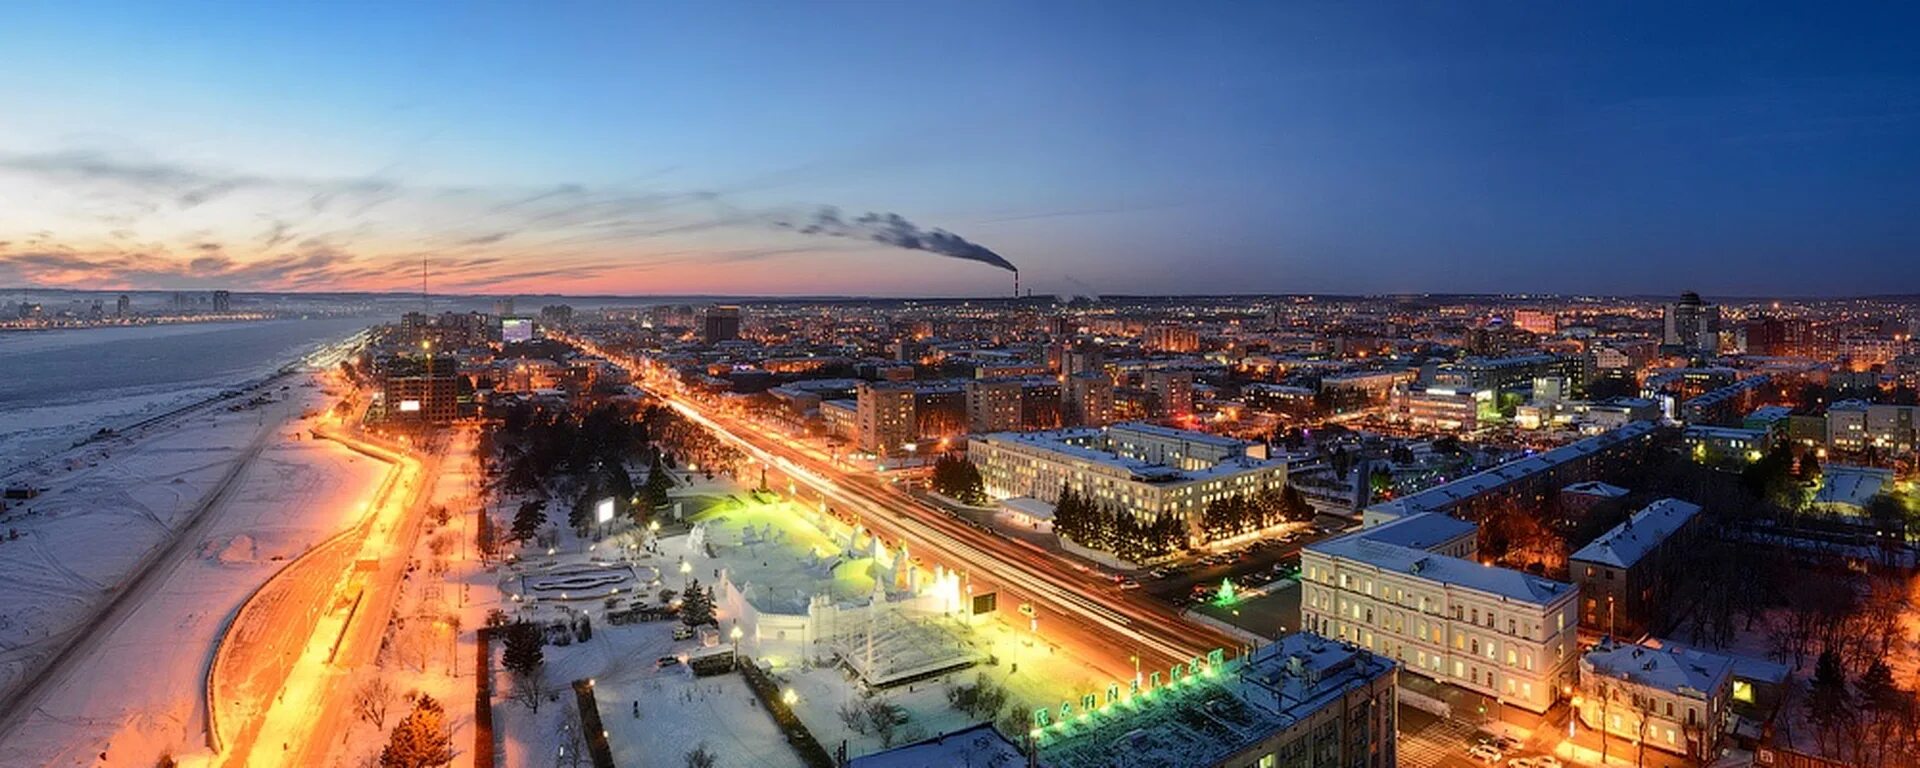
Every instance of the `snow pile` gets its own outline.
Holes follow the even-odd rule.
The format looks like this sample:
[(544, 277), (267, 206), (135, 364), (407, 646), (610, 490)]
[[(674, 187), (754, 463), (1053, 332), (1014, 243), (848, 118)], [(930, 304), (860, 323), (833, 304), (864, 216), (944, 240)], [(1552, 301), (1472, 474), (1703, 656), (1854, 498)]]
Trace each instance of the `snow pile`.
[(255, 560), (255, 547), (253, 538), (245, 534), (241, 534), (230, 539), (228, 543), (216, 556), (218, 562), (228, 565), (250, 563)]

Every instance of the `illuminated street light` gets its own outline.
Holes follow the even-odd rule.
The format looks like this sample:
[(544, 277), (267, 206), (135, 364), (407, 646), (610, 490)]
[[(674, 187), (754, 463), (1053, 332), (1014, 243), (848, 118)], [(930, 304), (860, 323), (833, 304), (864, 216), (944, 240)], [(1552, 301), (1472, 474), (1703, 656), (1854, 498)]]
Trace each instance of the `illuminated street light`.
[(797, 703), (799, 697), (796, 690), (792, 688), (787, 688), (782, 696), (782, 701), (790, 707)]

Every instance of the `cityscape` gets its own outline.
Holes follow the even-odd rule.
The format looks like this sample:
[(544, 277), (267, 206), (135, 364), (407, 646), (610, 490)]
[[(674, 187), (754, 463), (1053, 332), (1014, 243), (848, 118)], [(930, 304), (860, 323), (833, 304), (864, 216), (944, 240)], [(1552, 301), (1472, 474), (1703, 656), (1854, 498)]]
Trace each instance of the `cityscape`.
[(1920, 218), (1920, 61), (1909, 9), (1337, 5), (787, 4), (513, 6), (426, 2), (399, 6), (13, 6), (0, 10), (1, 92), (25, 120), (0, 126), (0, 766), (434, 768), (1920, 768)]

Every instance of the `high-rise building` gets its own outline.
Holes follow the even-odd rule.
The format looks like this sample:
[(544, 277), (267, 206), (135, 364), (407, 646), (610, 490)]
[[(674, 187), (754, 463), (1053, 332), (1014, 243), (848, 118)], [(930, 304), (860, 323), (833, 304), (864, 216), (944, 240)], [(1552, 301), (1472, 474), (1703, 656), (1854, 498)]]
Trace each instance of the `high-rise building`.
[(1104, 426), (1112, 422), (1114, 415), (1114, 387), (1112, 379), (1100, 372), (1084, 372), (1067, 376), (1062, 395), (1066, 404), (1066, 419), (1071, 425), (1093, 427)]
[(127, 318), (130, 314), (130, 297), (124, 293), (118, 296), (116, 304), (116, 317), (121, 318)]
[(1717, 305), (1704, 302), (1696, 292), (1685, 292), (1678, 301), (1665, 306), (1663, 345), (1683, 354), (1716, 354), (1719, 348), (1720, 312)]
[(981, 433), (1019, 430), (1022, 426), (1022, 411), (1023, 385), (1019, 379), (995, 379), (991, 380), (970, 380), (965, 385), (969, 430), (974, 433)]
[(225, 290), (216, 290), (212, 292), (212, 298), (211, 302), (213, 311), (217, 313), (226, 313), (231, 311), (231, 295), (229, 291)]
[(500, 297), (493, 300), (493, 314), (497, 317), (506, 317), (514, 315), (515, 301), (513, 297)]
[(917, 439), (917, 422), (915, 416), (915, 387), (909, 383), (862, 383), (856, 391), (856, 443), (860, 450), (880, 456), (898, 455), (905, 452), (905, 446)]
[(703, 341), (710, 345), (739, 338), (741, 318), (741, 310), (739, 306), (721, 305), (707, 308), (703, 318)]
[(1159, 324), (1146, 329), (1143, 339), (1143, 346), (1150, 351), (1181, 353), (1197, 352), (1201, 345), (1199, 332), (1177, 324)]
[(1179, 418), (1193, 414), (1193, 375), (1191, 371), (1177, 370), (1151, 370), (1143, 375), (1144, 388), (1158, 396), (1161, 411), (1157, 415), (1170, 418)]

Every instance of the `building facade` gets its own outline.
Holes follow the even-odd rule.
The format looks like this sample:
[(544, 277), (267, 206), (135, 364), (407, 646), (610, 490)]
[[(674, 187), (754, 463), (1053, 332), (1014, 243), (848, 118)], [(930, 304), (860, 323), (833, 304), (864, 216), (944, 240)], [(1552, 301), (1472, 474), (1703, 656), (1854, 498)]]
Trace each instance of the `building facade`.
[(1389, 521), (1306, 547), (1302, 555), (1302, 626), (1306, 630), (1353, 643), (1399, 661), (1406, 669), (1438, 682), (1454, 685), (1536, 713), (1547, 711), (1570, 680), (1577, 653), (1576, 587), (1508, 569), (1485, 566), (1473, 560), (1474, 525), (1438, 514), (1421, 514)]

